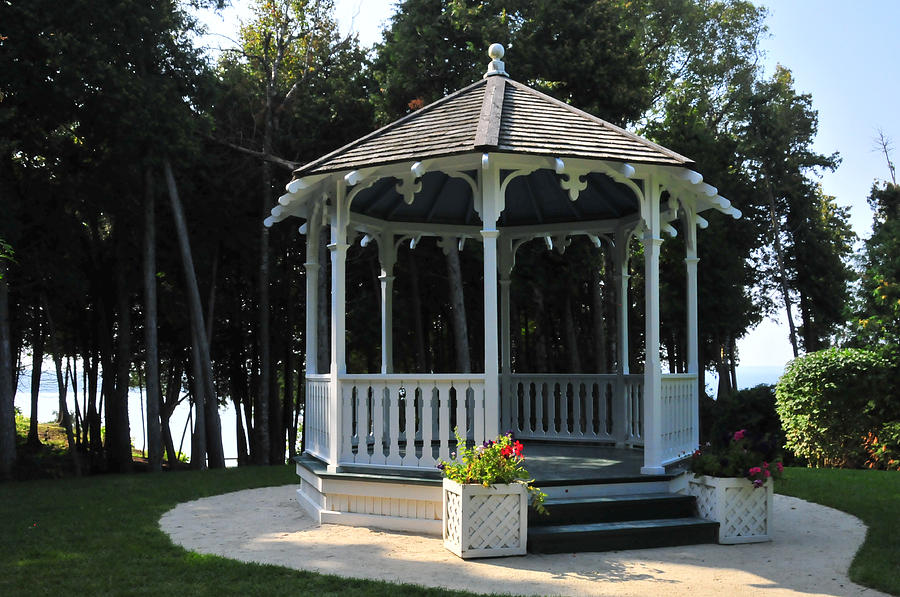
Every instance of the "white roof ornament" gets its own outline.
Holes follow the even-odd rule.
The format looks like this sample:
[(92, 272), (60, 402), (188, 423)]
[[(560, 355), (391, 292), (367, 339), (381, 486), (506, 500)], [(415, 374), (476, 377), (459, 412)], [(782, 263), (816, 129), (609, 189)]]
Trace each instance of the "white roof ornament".
[(488, 66), (488, 69), (483, 78), (498, 75), (508, 77), (508, 73), (505, 70), (505, 64), (501, 59), (505, 56), (505, 51), (502, 45), (498, 43), (494, 43), (489, 47), (488, 52), (489, 57), (492, 59)]

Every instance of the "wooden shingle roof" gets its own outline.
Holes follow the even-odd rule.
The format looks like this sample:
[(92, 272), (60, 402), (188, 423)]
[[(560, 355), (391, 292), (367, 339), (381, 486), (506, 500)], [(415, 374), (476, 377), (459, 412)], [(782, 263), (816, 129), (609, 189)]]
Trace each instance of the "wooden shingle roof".
[(433, 103), (294, 171), (295, 177), (356, 169), (378, 165), (469, 153), (490, 151), (558, 157), (569, 157), (689, 167), (694, 161), (504, 76), (490, 76)]

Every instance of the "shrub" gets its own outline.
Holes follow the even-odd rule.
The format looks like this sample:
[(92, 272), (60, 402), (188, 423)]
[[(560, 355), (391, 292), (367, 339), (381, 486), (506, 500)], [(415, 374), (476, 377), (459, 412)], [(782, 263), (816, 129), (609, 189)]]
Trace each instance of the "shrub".
[(781, 419), (786, 438), (786, 447), (815, 466), (861, 467), (867, 459), (863, 442), (870, 432), (881, 427), (885, 421), (893, 419), (888, 412), (898, 407), (892, 405), (888, 362), (875, 352), (859, 349), (842, 349), (833, 348), (798, 357), (791, 362), (776, 386), (776, 409)]
[(751, 388), (745, 389), (718, 397), (712, 408), (708, 434), (705, 440), (720, 444), (727, 440), (736, 429), (745, 429), (754, 437), (770, 436), (781, 447), (784, 443), (784, 436), (775, 406), (775, 386), (762, 384)]
[(889, 470), (895, 470), (900, 471), (900, 421), (885, 423), (879, 430), (868, 433), (863, 445), (867, 455), (865, 466), (870, 469)]

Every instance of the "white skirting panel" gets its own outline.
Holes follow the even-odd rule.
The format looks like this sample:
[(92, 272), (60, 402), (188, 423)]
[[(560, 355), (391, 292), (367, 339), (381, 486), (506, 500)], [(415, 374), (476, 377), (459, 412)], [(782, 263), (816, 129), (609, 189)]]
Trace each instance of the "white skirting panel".
[(299, 465), (296, 470), (301, 478), (301, 485), (297, 492), (298, 503), (313, 519), (321, 524), (339, 524), (351, 526), (363, 526), (436, 535), (441, 535), (442, 498), (440, 485), (425, 485), (341, 479), (324, 479)]

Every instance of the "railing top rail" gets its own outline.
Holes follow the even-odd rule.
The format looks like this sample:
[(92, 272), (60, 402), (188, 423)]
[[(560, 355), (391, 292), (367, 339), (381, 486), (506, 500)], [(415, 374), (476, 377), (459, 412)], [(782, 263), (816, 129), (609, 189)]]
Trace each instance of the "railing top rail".
[(305, 376), (307, 380), (312, 381), (330, 381), (331, 377), (330, 374), (309, 374)]
[(580, 373), (512, 373), (508, 376), (514, 379), (563, 379), (578, 378), (601, 379), (615, 379), (618, 375), (614, 373), (604, 374)]
[(675, 381), (680, 380), (697, 380), (697, 374), (693, 373), (681, 373), (679, 374), (662, 374), (662, 378), (664, 381), (667, 380)]
[(437, 382), (471, 382), (484, 383), (485, 378), (485, 374), (440, 374), (411, 373), (407, 374), (344, 374), (339, 376), (340, 381), (361, 382), (375, 382), (379, 383), (388, 382), (410, 382), (414, 381)]

